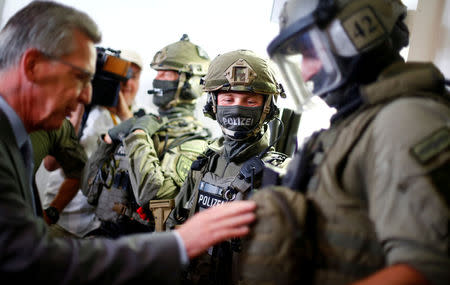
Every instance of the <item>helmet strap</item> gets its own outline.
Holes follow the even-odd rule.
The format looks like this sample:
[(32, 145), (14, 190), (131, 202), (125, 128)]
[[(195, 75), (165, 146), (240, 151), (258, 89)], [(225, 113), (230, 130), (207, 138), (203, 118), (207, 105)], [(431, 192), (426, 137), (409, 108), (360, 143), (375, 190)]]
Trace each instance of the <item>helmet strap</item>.
[(215, 117), (217, 113), (217, 99), (218, 97), (217, 92), (215, 95), (213, 92), (212, 96), (213, 96), (212, 103), (212, 107)]
[(270, 112), (272, 98), (273, 96), (268, 95), (265, 103), (264, 106), (259, 122), (253, 133), (254, 134), (258, 133), (260, 131), (263, 124), (267, 117), (267, 116)]
[(181, 91), (186, 81), (186, 74), (185, 72), (181, 72), (179, 78), (179, 80), (176, 92), (173, 100), (168, 103), (167, 106), (169, 108), (175, 107), (177, 104), (181, 103), (180, 97)]

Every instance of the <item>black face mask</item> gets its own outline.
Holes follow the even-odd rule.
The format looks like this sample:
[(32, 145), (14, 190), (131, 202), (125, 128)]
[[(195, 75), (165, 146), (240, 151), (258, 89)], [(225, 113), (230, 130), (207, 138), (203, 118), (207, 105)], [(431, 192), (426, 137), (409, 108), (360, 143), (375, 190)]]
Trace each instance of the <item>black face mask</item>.
[(153, 80), (153, 88), (155, 89), (159, 89), (163, 90), (161, 95), (157, 94), (154, 94), (153, 97), (152, 101), (156, 106), (161, 107), (165, 107), (170, 101), (174, 100), (178, 85), (178, 81), (156, 80), (157, 79)]
[(237, 105), (235, 106), (217, 106), (217, 120), (220, 125), (227, 130), (231, 132), (226, 135), (234, 139), (243, 139), (247, 137), (249, 132), (257, 127), (263, 110), (263, 106), (255, 107), (245, 107)]

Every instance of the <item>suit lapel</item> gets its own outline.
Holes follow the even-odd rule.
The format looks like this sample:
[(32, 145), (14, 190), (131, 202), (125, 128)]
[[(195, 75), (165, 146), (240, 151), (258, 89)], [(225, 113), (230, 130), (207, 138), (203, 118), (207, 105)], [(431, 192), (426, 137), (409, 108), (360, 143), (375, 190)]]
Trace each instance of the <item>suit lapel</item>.
[[(21, 153), (15, 139), (15, 136), (11, 128), (9, 121), (3, 112), (0, 109), (0, 129), (2, 134), (0, 139), (4, 142), (5, 149), (6, 149), (9, 157), (1, 157), (0, 159), (5, 159), (10, 160), (11, 165), (17, 174), (16, 178), (20, 183), (20, 188), (21, 194), (33, 209), (34, 208), (33, 204), (35, 203), (31, 194), (32, 193), (30, 187), (28, 180), (28, 176), (25, 165), (23, 161)], [(15, 179), (12, 176), (11, 179)]]

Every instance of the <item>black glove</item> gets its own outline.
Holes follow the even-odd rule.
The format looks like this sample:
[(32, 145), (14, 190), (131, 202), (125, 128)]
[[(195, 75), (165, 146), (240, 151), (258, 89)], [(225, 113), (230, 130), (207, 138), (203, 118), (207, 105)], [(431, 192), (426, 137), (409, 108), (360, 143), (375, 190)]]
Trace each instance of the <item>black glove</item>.
[(138, 129), (144, 130), (149, 136), (151, 136), (159, 130), (163, 124), (163, 122), (161, 118), (157, 116), (152, 114), (148, 114), (137, 119), (131, 130), (131, 132), (132, 132)]
[(141, 109), (138, 110), (133, 113), (134, 118), (135, 117), (139, 117), (138, 118), (143, 116), (147, 114), (146, 113), (145, 110), (141, 108)]
[(108, 130), (108, 134), (114, 143), (118, 143), (123, 139), (130, 133), (131, 129), (135, 123), (137, 118), (133, 117), (123, 122), (122, 122), (118, 125)]

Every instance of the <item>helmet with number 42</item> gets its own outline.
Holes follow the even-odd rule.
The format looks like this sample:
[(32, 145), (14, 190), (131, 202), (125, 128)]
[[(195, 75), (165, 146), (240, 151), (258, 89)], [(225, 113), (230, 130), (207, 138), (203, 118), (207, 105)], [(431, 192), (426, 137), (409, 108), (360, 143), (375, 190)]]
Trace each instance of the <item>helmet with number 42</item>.
[[(285, 81), (287, 92), (293, 97), (299, 109), (311, 95), (318, 95), (322, 97), (347, 83), (357, 70), (356, 66), (360, 63), (360, 59), (383, 44), (392, 37), (392, 32), (397, 23), (406, 17), (406, 7), (398, 0), (285, 0), (279, 19), (280, 25), (280, 34), (268, 45), (268, 52), (273, 61), (277, 64)], [(406, 43), (402, 42), (398, 45), (404, 46), (408, 44), (406, 39)]]

